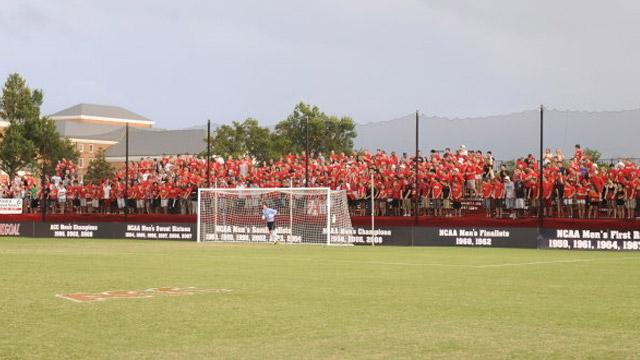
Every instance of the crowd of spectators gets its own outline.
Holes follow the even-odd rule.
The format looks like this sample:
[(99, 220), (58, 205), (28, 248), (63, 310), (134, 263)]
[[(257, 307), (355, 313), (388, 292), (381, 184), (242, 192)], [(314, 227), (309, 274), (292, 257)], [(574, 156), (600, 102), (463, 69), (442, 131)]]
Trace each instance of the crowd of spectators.
[[(406, 154), (388, 153), (382, 150), (349, 154), (318, 154), (309, 158), (308, 187), (324, 186), (346, 191), (351, 214), (386, 216), (426, 216), (458, 217), (478, 210), (488, 217), (518, 217), (537, 216), (540, 211), (548, 217), (635, 219), (640, 201), (640, 171), (632, 161), (624, 160), (608, 165), (597, 165), (578, 144), (572, 157), (566, 158), (560, 150), (553, 152), (549, 149), (544, 152), (542, 182), (538, 160), (532, 154), (516, 160), (512, 167), (497, 164), (492, 153), (468, 149), (463, 145), (454, 150), (432, 151), (426, 155), (418, 154), (417, 159)], [(192, 214), (196, 208), (198, 186), (225, 187), (303, 187), (306, 181), (305, 153), (284, 155), (280, 160), (258, 163), (249, 157), (227, 158), (216, 157), (211, 160), (208, 177), (206, 159), (188, 155), (158, 159), (142, 158), (129, 164), (129, 187), (125, 183), (125, 169), (120, 167), (112, 178), (95, 183), (80, 180), (74, 165), (68, 161), (58, 164), (55, 175), (47, 176), (45, 186), (40, 188), (38, 180), (25, 173), (0, 183), (0, 197), (20, 197), (24, 199), (25, 211), (38, 212), (43, 190), (49, 212), (58, 213), (161, 213)]]

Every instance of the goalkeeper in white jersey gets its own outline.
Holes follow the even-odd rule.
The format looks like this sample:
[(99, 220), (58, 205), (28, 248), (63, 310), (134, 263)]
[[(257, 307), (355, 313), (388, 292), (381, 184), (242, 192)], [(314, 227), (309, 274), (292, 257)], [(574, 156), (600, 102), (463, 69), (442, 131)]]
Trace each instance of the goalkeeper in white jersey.
[(270, 241), (274, 241), (274, 243), (278, 243), (278, 237), (275, 231), (275, 217), (278, 213), (277, 209), (269, 208), (266, 203), (263, 203), (262, 215), (262, 219), (265, 220), (269, 231), (269, 237)]

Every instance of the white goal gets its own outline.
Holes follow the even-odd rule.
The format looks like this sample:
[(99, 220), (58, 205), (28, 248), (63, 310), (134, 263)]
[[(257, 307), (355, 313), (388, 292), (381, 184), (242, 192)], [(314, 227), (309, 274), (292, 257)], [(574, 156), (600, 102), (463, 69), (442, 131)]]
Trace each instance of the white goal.
[(350, 235), (353, 230), (345, 191), (333, 191), (328, 188), (213, 188), (211, 189), (199, 189), (198, 194), (197, 231), (197, 242), (219, 241), (228, 242), (267, 242), (271, 240), (266, 221), (262, 216), (263, 203), (278, 212), (275, 218), (275, 236), (281, 243), (348, 244)]

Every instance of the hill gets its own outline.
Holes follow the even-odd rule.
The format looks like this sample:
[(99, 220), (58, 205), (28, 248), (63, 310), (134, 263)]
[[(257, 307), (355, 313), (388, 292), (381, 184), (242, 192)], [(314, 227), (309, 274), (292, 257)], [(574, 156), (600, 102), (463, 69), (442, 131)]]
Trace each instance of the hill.
[[(464, 143), (469, 149), (492, 150), (497, 159), (511, 159), (531, 153), (538, 154), (539, 145), (539, 110), (529, 110), (510, 114), (470, 118), (452, 118), (427, 116), (422, 115), (420, 119), (420, 149), (425, 154), (431, 149), (455, 148)], [(604, 158), (631, 157), (640, 157), (640, 144), (637, 139), (640, 132), (640, 109), (620, 111), (601, 111), (597, 112), (577, 111), (545, 110), (545, 147), (560, 148), (568, 155), (573, 153), (573, 145), (578, 143), (585, 147), (599, 150)], [(355, 148), (374, 151), (378, 148), (399, 152), (413, 152), (415, 148), (415, 113), (400, 118), (388, 121), (358, 124), (356, 128), (358, 135), (355, 141)]]

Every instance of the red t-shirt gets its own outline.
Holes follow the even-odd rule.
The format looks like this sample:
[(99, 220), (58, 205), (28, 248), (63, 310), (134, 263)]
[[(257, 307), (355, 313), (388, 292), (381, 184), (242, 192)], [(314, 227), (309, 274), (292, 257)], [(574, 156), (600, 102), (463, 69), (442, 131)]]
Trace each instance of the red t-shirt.
[(75, 199), (77, 194), (77, 187), (72, 185), (71, 185), (66, 188), (67, 190), (67, 198), (70, 199)]
[(176, 199), (180, 197), (180, 195), (181, 189), (173, 186), (169, 188), (169, 198), (174, 199)]
[(391, 196), (394, 199), (399, 199), (401, 198), (402, 184), (392, 185)]
[(484, 182), (482, 186), (482, 194), (484, 198), (489, 198), (493, 197), (493, 193), (494, 187), (492, 183), (490, 182)]
[(428, 193), (430, 188), (429, 183), (426, 181), (422, 181), (419, 186), (420, 194), (423, 196), (427, 196)]
[(93, 198), (94, 190), (94, 186), (92, 185), (86, 185), (83, 190), (84, 195), (85, 199), (89, 199)]
[(581, 185), (577, 187), (576, 192), (576, 198), (582, 200), (586, 200), (588, 196), (589, 192), (589, 188)]
[(433, 182), (432, 186), (431, 184), (432, 194), (432, 198), (433, 198), (437, 199), (442, 197), (442, 190), (443, 192), (442, 184), (441, 184), (438, 182)]
[(170, 186), (168, 184), (164, 184), (160, 186), (159, 187), (159, 194), (161, 199), (165, 199), (169, 198), (169, 194), (171, 190)]
[(454, 201), (458, 201), (461, 200), (463, 193), (463, 185), (462, 183), (458, 181), (454, 181), (451, 185), (451, 196)]
[(505, 195), (505, 191), (504, 184), (501, 182), (495, 182), (494, 185), (494, 197), (497, 199), (503, 199)]
[(103, 190), (101, 186), (97, 185), (95, 185), (93, 189), (93, 199), (101, 199), (103, 195)]
[(58, 193), (58, 189), (55, 187), (53, 187), (50, 191), (49, 196), (51, 200), (57, 200)]
[(536, 182), (530, 182), (530, 195), (531, 199), (538, 199), (540, 195), (539, 186), (540, 185)]
[(554, 186), (554, 181), (550, 180), (547, 180), (543, 182), (543, 197), (546, 199), (550, 199), (553, 192)]
[(601, 193), (603, 189), (605, 182), (606, 182), (604, 176), (598, 175), (593, 175), (591, 178), (591, 182), (599, 193)]
[(631, 199), (635, 197), (636, 193), (636, 188), (638, 183), (637, 180), (631, 180), (633, 181), (629, 181), (625, 186), (625, 195), (627, 199)]
[(576, 190), (574, 186), (570, 184), (566, 183), (564, 186), (563, 198), (569, 199), (574, 197)]
[(575, 155), (574, 156), (575, 160), (579, 162), (582, 159), (583, 155), (583, 150), (581, 148), (577, 148), (575, 151)]

